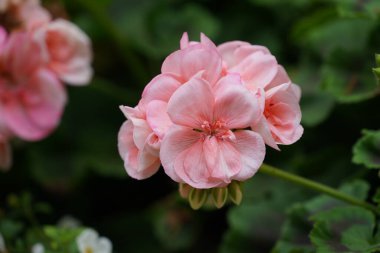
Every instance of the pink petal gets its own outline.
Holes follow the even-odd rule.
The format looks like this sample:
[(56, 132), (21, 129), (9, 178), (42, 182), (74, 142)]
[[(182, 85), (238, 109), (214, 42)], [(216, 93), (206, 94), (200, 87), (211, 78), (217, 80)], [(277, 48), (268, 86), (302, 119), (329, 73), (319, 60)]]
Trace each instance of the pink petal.
[(297, 98), (297, 102), (299, 103), (301, 98), (301, 94), (302, 92), (300, 87), (296, 84), (294, 84), (292, 83), (290, 87), (289, 92), (290, 92)]
[(85, 85), (91, 80), (93, 72), (91, 66), (92, 57), (91, 42), (87, 35), (78, 27), (74, 24), (68, 21), (61, 19), (57, 19), (44, 26), (36, 32), (35, 39), (43, 50), (44, 55), (48, 57), (48, 66), (58, 75), (60, 79), (69, 84), (76, 85)]
[(292, 144), (299, 140), (303, 133), (303, 128), (300, 124), (295, 125), (291, 124), (288, 124), (280, 126), (273, 127), (275, 126), (271, 126), (271, 131), (276, 140), (279, 144), (288, 145)]
[[(267, 92), (265, 93), (266, 97), (267, 100), (278, 94), (286, 92), (289, 88), (291, 84), (292, 83), (284, 83), (274, 87), (265, 91)], [(292, 102), (294, 101), (293, 98), (289, 101)]]
[(230, 70), (230, 72), (235, 73), (240, 73), (243, 80), (249, 89), (254, 90), (258, 88), (264, 88), (272, 81), (275, 76), (277, 72), (277, 62), (274, 56), (258, 51), (258, 52), (251, 54), (237, 65)]
[(261, 53), (270, 55), (270, 51), (266, 47), (257, 45), (252, 45), (248, 44), (250, 45), (243, 45), (236, 49), (235, 53), (234, 51), (234, 56), (237, 64), (243, 60), (253, 54), (257, 52), (263, 52)]
[(230, 129), (241, 128), (245, 128), (249, 126), (252, 122), (259, 118), (261, 113), (258, 101), (245, 86), (241, 84), (240, 79), (238, 75), (228, 75), (221, 79), (216, 86), (217, 88), (215, 92), (215, 104), (214, 119), (224, 121)]
[(268, 90), (280, 85), (285, 84), (285, 83), (290, 84), (291, 82), (291, 81), (288, 75), (283, 67), (284, 66), (278, 65), (278, 69), (276, 74), (272, 81), (265, 87), (265, 90)]
[(201, 44), (202, 44), (213, 49), (217, 50), (216, 45), (203, 33), (200, 34), (200, 38)]
[(66, 100), (66, 93), (60, 82), (48, 71), (41, 70), (31, 77), (29, 87), (20, 94), (8, 98), (4, 104), (4, 114), (5, 120), (11, 130), (20, 138), (31, 141), (38, 140), (47, 136), (58, 124), (60, 120)]
[(148, 137), (152, 132), (152, 131), (147, 122), (145, 118), (145, 113), (139, 110), (139, 107), (131, 108), (133, 107), (124, 106), (120, 106), (120, 108), (124, 114), (132, 123), (134, 127), (133, 134), (133, 136), (134, 142), (138, 149), (142, 150)]
[(263, 115), (258, 122), (251, 127), (253, 131), (254, 131), (260, 134), (266, 144), (271, 147), (277, 150), (280, 150), (274, 139), (270, 130), (270, 128), (267, 121)]
[(199, 72), (204, 70), (203, 78), (209, 82), (210, 84), (214, 84), (218, 79), (221, 73), (222, 69), (222, 60), (216, 49), (211, 48), (205, 46), (201, 44), (198, 44), (175, 52), (168, 56), (163, 63), (161, 71), (163, 74), (168, 73), (174, 74), (177, 77), (183, 82), (186, 82)]
[[(211, 177), (215, 179), (220, 180), (227, 184), (230, 183), (232, 178), (240, 171), (242, 167), (242, 163), (240, 158), (240, 154), (234, 146), (230, 141), (218, 141), (215, 150), (219, 151), (216, 157), (216, 164), (212, 167), (208, 167), (211, 172)], [(210, 155), (205, 154), (206, 159), (210, 159)], [(214, 137), (210, 139), (215, 139)], [(205, 142), (206, 144), (206, 139)]]
[(230, 68), (236, 65), (237, 64), (237, 60), (234, 54), (236, 50), (242, 46), (247, 45), (251, 45), (247, 42), (239, 41), (230, 41), (232, 42), (227, 42), (220, 45), (217, 48), (222, 57), (223, 61), (224, 61), (228, 68)]
[(180, 87), (173, 95), (169, 101), (168, 106), (168, 113), (173, 123), (180, 125), (198, 129), (200, 128), (204, 121), (212, 122), (213, 116), (214, 97), (210, 85), (202, 79), (194, 78), (187, 83)]
[(183, 49), (187, 48), (189, 44), (189, 40), (188, 33), (186, 32), (184, 32), (180, 40), (180, 48)]
[(232, 179), (240, 181), (244, 181), (252, 177), (257, 171), (263, 162), (265, 155), (265, 145), (263, 140), (260, 135), (252, 131), (245, 130), (241, 131), (235, 131), (236, 138), (236, 142), (232, 143), (232, 144), (240, 155), (242, 163), (242, 167), (239, 173), (232, 178)]
[(129, 152), (129, 149), (134, 146), (135, 146), (133, 140), (133, 125), (131, 121), (132, 120), (128, 120), (124, 122), (119, 131), (118, 136), (118, 150), (120, 155), (124, 160), (125, 153)]
[(177, 182), (183, 182), (183, 180), (177, 175), (174, 164), (179, 155), (187, 150), (201, 140), (202, 137), (200, 133), (193, 130), (185, 127), (173, 126), (168, 132), (163, 140), (161, 144), (160, 157), (163, 167), (167, 175)]
[(170, 74), (160, 74), (151, 80), (147, 86), (146, 86), (142, 95), (142, 99), (143, 103), (148, 103), (153, 100), (161, 100), (167, 102), (175, 91), (181, 86), (181, 82), (180, 82), (176, 79), (174, 75)]
[(65, 105), (67, 100), (66, 92), (63, 86), (52, 72), (46, 70), (40, 69), (30, 80), (31, 86), (32, 84), (31, 90), (26, 92), (24, 96), (24, 103), (27, 110), (29, 114), (31, 119), (39, 126), (43, 128), (55, 128), (59, 122)]
[(167, 103), (162, 101), (155, 100), (150, 102), (147, 106), (146, 111), (146, 116), (148, 124), (153, 131), (161, 140), (163, 139), (165, 134), (169, 128), (172, 124), (167, 112)]
[(212, 188), (218, 186), (223, 182), (219, 179), (213, 180), (215, 179), (210, 178), (210, 173), (207, 163), (205, 155), (203, 151), (203, 141), (199, 140), (186, 150), (179, 154), (175, 161), (174, 166), (176, 174), (186, 183), (195, 188), (203, 189), (208, 188)]
[(127, 120), (122, 126), (119, 132), (118, 137), (118, 145), (119, 153), (124, 161), (124, 166), (128, 174), (132, 177), (136, 179), (144, 179), (149, 177), (156, 173), (160, 166), (160, 162), (158, 157), (152, 155), (145, 150), (139, 150), (135, 144), (132, 137), (133, 131), (133, 125), (131, 121)]

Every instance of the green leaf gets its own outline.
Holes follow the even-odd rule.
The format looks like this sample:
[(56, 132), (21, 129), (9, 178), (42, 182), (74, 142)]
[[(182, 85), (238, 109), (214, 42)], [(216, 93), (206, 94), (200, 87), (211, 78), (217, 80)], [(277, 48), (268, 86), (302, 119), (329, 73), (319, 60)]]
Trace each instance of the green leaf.
[(349, 17), (353, 18), (358, 17), (368, 17), (374, 19), (378, 18), (378, 17), (380, 13), (380, 2), (375, 0), (364, 1), (350, 0), (340, 1), (342, 0), (333, 0), (336, 4), (339, 15), (343, 17)]
[[(272, 253), (291, 253), (295, 252), (310, 253), (315, 252), (315, 248), (311, 243), (308, 237), (309, 232), (313, 229), (313, 224), (309, 217), (333, 208), (342, 206), (346, 206), (348, 204), (325, 195), (321, 195), (302, 203), (298, 203), (292, 206), (287, 212), (287, 218), (282, 226), (280, 239), (277, 241)], [(363, 181), (358, 180), (342, 185), (338, 190), (362, 200), (366, 198), (369, 187), (367, 183)]]
[(347, 53), (340, 49), (332, 52), (322, 69), (322, 89), (334, 96), (339, 102), (348, 103), (359, 102), (373, 97), (379, 93), (379, 87), (376, 83), (373, 77), (373, 73), (371, 72), (372, 64), (368, 59), (370, 59), (365, 55), (356, 55)]
[(255, 252), (252, 250), (266, 244), (266, 248), (270, 247), (277, 239), (280, 233), (282, 223), (285, 219), (285, 215), (286, 207), (297, 201), (305, 200), (305, 191), (298, 187), (289, 187), (288, 183), (260, 175), (256, 175), (253, 179), (246, 181), (243, 185), (244, 199), (241, 204), (230, 209), (228, 216), (228, 220), (230, 229), (225, 236), (227, 238), (221, 246), (221, 252), (238, 252), (236, 253)]
[(316, 247), (318, 252), (371, 252), (376, 246), (379, 250), (380, 240), (374, 237), (375, 217), (373, 213), (360, 207), (348, 206), (344, 207), (337, 207), (328, 211), (322, 212), (315, 215), (311, 219), (315, 221), (315, 223), (310, 235), (311, 240)]
[(254, 250), (255, 246), (251, 239), (245, 235), (238, 232), (238, 231), (234, 230), (230, 230), (224, 235), (223, 239), (223, 243), (220, 248), (221, 249), (217, 252), (224, 253), (252, 253), (257, 252)]
[(153, 214), (152, 215), (154, 219), (153, 222), (154, 230), (155, 234), (163, 246), (170, 251), (187, 250), (194, 244), (199, 228), (199, 223), (192, 214), (193, 212), (187, 207), (172, 206), (168, 207), (160, 205), (156, 209), (152, 210)]
[(135, 47), (147, 56), (151, 58), (161, 59), (165, 57), (175, 49), (179, 49), (179, 40), (185, 30), (191, 34), (190, 40), (199, 40), (199, 33), (202, 32), (211, 38), (219, 33), (220, 27), (219, 22), (209, 11), (198, 4), (194, 3), (179, 3), (175, 5), (169, 4), (164, 2), (148, 0), (143, 1), (136, 4), (130, 1), (120, 1), (115, 1), (111, 9), (113, 14), (112, 17), (125, 37), (132, 42)]
[(315, 126), (327, 119), (331, 112), (333, 108), (334, 104), (334, 100), (331, 95), (321, 92), (316, 92), (312, 94), (303, 94), (301, 101), (302, 119), (302, 123), (308, 126)]
[[(322, 55), (326, 60), (335, 50), (340, 50), (346, 53), (364, 53), (371, 33), (375, 26), (376, 22), (373, 20), (365, 18), (334, 18), (334, 13), (328, 9), (324, 11), (317, 11), (315, 16), (307, 17), (306, 20), (300, 20), (298, 27), (296, 26), (293, 36), (303, 45)], [(305, 28), (305, 24), (312, 24)]]
[(335, 101), (334, 97), (328, 93), (321, 90), (320, 87), (321, 78), (321, 73), (315, 69), (319, 68), (307, 57), (301, 60), (299, 65), (289, 73), (294, 83), (298, 84), (302, 90), (302, 94), (301, 98), (300, 105), (302, 112), (302, 124), (311, 127), (315, 126), (321, 123), (328, 118), (331, 112), (334, 107)]
[(353, 148), (353, 162), (357, 164), (363, 165), (370, 169), (380, 169), (380, 131), (363, 130), (363, 135), (356, 143)]

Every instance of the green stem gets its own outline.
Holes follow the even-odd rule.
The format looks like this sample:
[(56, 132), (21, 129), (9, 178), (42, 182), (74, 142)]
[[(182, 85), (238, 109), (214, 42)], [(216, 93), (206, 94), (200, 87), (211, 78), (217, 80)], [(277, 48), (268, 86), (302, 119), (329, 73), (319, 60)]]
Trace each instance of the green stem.
[(91, 0), (79, 0), (78, 2), (89, 12), (98, 23), (105, 32), (108, 33), (109, 38), (114, 42), (116, 47), (120, 50), (121, 54), (123, 60), (130, 70), (130, 74), (135, 76), (136, 81), (138, 81), (142, 84), (146, 84), (148, 80), (146, 74), (145, 68), (143, 64), (137, 56), (133, 52), (130, 48), (128, 42), (124, 36), (120, 33), (118, 29), (113, 22), (109, 17), (104, 9), (98, 6), (97, 1)]
[(279, 178), (286, 180), (318, 192), (326, 194), (334, 198), (341, 200), (350, 204), (362, 207), (367, 209), (379, 215), (380, 215), (380, 209), (366, 202), (353, 197), (328, 186), (302, 177), (282, 170), (266, 164), (263, 164), (259, 170), (260, 172)]

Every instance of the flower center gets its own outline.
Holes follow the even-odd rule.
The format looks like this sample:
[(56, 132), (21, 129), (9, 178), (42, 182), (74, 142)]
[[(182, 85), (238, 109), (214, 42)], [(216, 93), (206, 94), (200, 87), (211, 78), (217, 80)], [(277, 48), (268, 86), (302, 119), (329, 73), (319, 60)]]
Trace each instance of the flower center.
[(94, 253), (93, 249), (90, 247), (86, 247), (84, 253)]
[(212, 123), (205, 121), (201, 124), (201, 129), (197, 131), (204, 133), (204, 138), (209, 137), (215, 137), (221, 140), (230, 139), (232, 140), (234, 137), (234, 135), (231, 130), (227, 127), (226, 123), (223, 122), (218, 120)]

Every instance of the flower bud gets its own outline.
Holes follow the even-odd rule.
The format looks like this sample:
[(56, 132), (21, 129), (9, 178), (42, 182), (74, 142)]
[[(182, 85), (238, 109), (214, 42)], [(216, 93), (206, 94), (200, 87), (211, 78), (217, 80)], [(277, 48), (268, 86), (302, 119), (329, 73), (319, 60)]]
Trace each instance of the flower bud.
[(189, 195), (189, 202), (192, 209), (197, 210), (202, 207), (206, 200), (208, 196), (208, 190), (204, 189), (200, 189), (192, 188)]
[(222, 208), (226, 202), (228, 197), (228, 189), (225, 187), (221, 187), (219, 188), (213, 188), (211, 193), (212, 197), (214, 203), (217, 208)]
[(187, 198), (189, 197), (189, 194), (192, 188), (192, 187), (185, 183), (179, 183), (179, 192), (181, 197), (186, 199)]
[(243, 195), (242, 197), (241, 185), (238, 181), (234, 181), (229, 184), (228, 189), (230, 200), (237, 205), (238, 205), (241, 203)]

